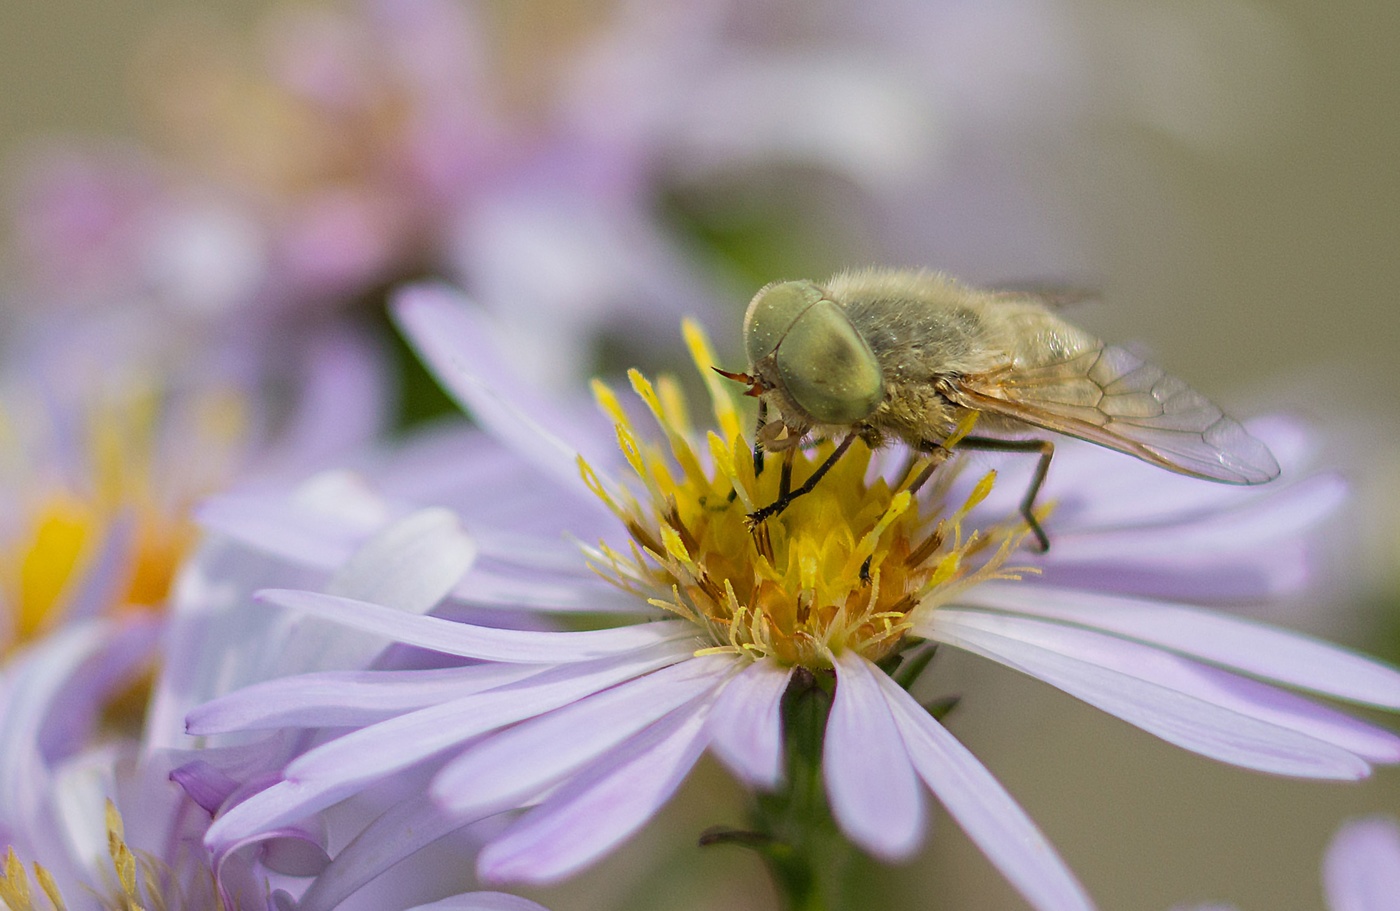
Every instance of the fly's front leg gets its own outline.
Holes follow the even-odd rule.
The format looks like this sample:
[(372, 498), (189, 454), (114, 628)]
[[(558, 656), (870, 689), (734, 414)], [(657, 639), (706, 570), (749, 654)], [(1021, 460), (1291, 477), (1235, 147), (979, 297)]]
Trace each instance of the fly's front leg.
[(761, 433), (767, 422), (767, 400), (761, 397), (758, 403), (756, 424), (753, 443), (753, 464), (755, 479), (762, 473), (764, 466), (764, 451), (761, 439)]
[(772, 503), (746, 516), (746, 523), (750, 529), (755, 528), (767, 519), (782, 512), (791, 502), (813, 490), (818, 482), (845, 453), (859, 434), (852, 432), (845, 437), (832, 453), (822, 462), (802, 485), (794, 490), (785, 490), (790, 484), (791, 454), (786, 458), (784, 464), (786, 469), (781, 480), (780, 496)]
[(1054, 443), (1048, 440), (1005, 440), (983, 437), (966, 436), (956, 443), (957, 448), (975, 451), (1033, 453), (1039, 453), (1038, 463), (1020, 507), (1020, 512), (1037, 539), (1040, 553), (1048, 552), (1050, 544), (1049, 539), (1033, 512), (1035, 501), (1044, 482), (1054, 453)]

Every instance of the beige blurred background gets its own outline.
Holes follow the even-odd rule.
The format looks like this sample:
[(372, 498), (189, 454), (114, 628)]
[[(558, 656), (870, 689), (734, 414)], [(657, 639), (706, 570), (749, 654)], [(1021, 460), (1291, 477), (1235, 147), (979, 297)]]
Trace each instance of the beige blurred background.
[[(1270, 0), (1254, 5), (1284, 42), (1283, 81), (1263, 126), (1239, 142), (1208, 149), (1143, 125), (1096, 138), (1097, 153), (1055, 171), (1081, 194), (1106, 297), (1089, 319), (1104, 336), (1145, 341), (1160, 362), (1219, 400), (1243, 409), (1278, 401), (1335, 419), (1350, 448), (1365, 448), (1358, 472), (1363, 508), (1339, 529), (1343, 566), (1357, 583), (1296, 621), (1373, 652), (1381, 646), (1371, 609), (1391, 597), (1400, 561), (1400, 433), (1400, 53), (1400, 5), (1372, 0)], [(1164, 911), (1178, 901), (1215, 899), (1259, 911), (1321, 908), (1316, 865), (1334, 823), (1351, 813), (1384, 807), (1400, 812), (1400, 771), (1355, 788), (1270, 781), (1186, 755), (1032, 682), (962, 657), (944, 667), (970, 695), (951, 725), (1026, 804), (1105, 908)], [(129, 92), (130, 64), (142, 40), (175, 0), (20, 2), (0, 10), (0, 153), (6, 160), (31, 138), (71, 133), (138, 134)], [(919, 898), (910, 908), (1019, 908), (1012, 893), (945, 819), (934, 836), (948, 841), (902, 887)], [(708, 906), (733, 908), (763, 882), (747, 859), (714, 855), (692, 874)], [(637, 907), (635, 862), (656, 855), (635, 845), (590, 876), (578, 892)], [(207, 0), (201, 5), (235, 24), (252, 22), (271, 3)], [(693, 781), (671, 815), (713, 810)], [(1083, 16), (1099, 16), (1106, 4), (1082, 2)], [(545, 896), (567, 908), (569, 888)], [(730, 875), (743, 877), (741, 885), (715, 885)]]

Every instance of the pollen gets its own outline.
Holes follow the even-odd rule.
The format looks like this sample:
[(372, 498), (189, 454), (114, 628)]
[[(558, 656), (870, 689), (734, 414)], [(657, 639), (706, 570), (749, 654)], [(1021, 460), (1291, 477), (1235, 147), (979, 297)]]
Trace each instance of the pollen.
[[(1017, 578), (1019, 571), (1006, 564), (1029, 530), (1019, 521), (968, 532), (967, 514), (990, 493), (996, 474), (988, 473), (959, 498), (950, 498), (951, 481), (961, 467), (957, 459), (938, 466), (933, 482), (916, 497), (904, 487), (912, 471), (889, 471), (863, 443), (856, 442), (810, 492), (792, 501), (786, 510), (751, 528), (748, 515), (778, 498), (782, 459), (770, 456), (758, 475), (737, 407), (726, 382), (716, 375), (711, 347), (698, 327), (688, 322), (683, 329), (694, 361), (709, 389), (715, 426), (701, 437), (692, 430), (678, 383), (663, 377), (654, 384), (635, 370), (629, 374), (630, 385), (661, 433), (642, 432), (611, 388), (595, 382), (595, 398), (614, 423), (618, 444), (637, 483), (614, 486), (580, 458), (583, 479), (625, 526), (631, 541), (622, 549), (601, 543), (588, 551), (593, 569), (611, 582), (701, 626), (714, 644), (704, 652), (728, 652), (817, 669), (831, 667), (834, 657), (849, 650), (875, 661), (899, 650), (918, 612), (933, 610), (969, 586), (989, 578)], [(829, 440), (793, 454), (792, 487), (802, 484), (835, 449)]]

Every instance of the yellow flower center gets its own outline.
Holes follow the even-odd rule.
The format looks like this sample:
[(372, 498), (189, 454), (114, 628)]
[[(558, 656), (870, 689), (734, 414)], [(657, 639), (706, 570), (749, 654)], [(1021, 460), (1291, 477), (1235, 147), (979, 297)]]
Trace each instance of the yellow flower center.
[[(19, 517), (0, 551), (0, 595), (8, 610), (8, 629), (0, 628), (0, 655), (61, 626), (98, 554), (115, 542), (119, 549), (105, 554), (117, 567), (106, 609), (111, 612), (161, 608), (167, 597), (177, 568), (195, 540), (196, 529), (188, 514), (189, 497), (169, 503), (156, 492), (161, 480), (154, 462), (159, 403), (153, 394), (127, 396), (93, 410), (87, 426), (85, 455), (88, 475), (79, 489), (67, 483), (38, 481), (27, 503), (16, 504)], [(222, 461), (243, 429), (240, 400), (222, 393), (200, 401), (195, 408), (198, 433), (192, 447), (216, 450), (198, 467), (211, 477), (227, 470)], [(204, 453), (191, 453), (194, 462)]]
[[(595, 382), (595, 395), (615, 425), (620, 448), (642, 488), (638, 493), (611, 487), (581, 458), (584, 480), (622, 521), (633, 542), (626, 553), (603, 543), (591, 553), (593, 567), (606, 579), (706, 628), (715, 644), (713, 649), (813, 668), (831, 667), (833, 656), (849, 649), (877, 661), (899, 648), (916, 612), (931, 610), (982, 579), (1018, 577), (1004, 563), (1029, 531), (1018, 521), (970, 532), (963, 527), (967, 513), (991, 492), (995, 472), (985, 475), (962, 502), (948, 509), (948, 495), (957, 462), (940, 466), (930, 487), (917, 498), (871, 466), (872, 452), (858, 441), (813, 489), (751, 531), (745, 520), (750, 513), (778, 499), (781, 459), (770, 457), (762, 473), (755, 475), (750, 447), (728, 385), (713, 372), (714, 354), (698, 327), (687, 322), (684, 335), (709, 389), (718, 430), (706, 434), (707, 459), (697, 453), (679, 387), (666, 377), (653, 384), (633, 370), (630, 383), (662, 430), (665, 446), (644, 440), (610, 388)], [(830, 441), (793, 456), (791, 485), (798, 487), (833, 450)]]

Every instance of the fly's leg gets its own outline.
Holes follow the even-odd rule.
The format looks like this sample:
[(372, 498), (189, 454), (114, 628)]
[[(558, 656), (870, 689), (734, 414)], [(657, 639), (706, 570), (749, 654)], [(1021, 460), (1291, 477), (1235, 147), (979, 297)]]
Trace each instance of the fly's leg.
[(905, 490), (912, 496), (916, 495), (921, 488), (932, 476), (936, 469), (942, 465), (952, 456), (953, 452), (951, 448), (943, 442), (927, 440), (923, 440), (915, 448), (920, 452), (925, 454), (928, 458)]
[[(765, 462), (765, 452), (760, 439), (760, 433), (767, 423), (767, 401), (761, 397), (758, 403), (756, 423), (753, 442), (753, 466), (755, 479), (759, 477), (763, 470)], [(737, 490), (731, 490), (726, 501), (732, 503), (737, 499)]]
[(790, 471), (791, 457), (785, 460), (785, 468), (779, 496), (774, 502), (748, 515), (745, 522), (751, 530), (755, 528), (767, 519), (780, 513), (793, 501), (811, 491), (821, 479), (849, 448), (859, 434), (853, 432), (847, 435), (830, 455), (819, 465), (808, 479), (799, 487), (793, 490), (786, 490), (790, 485)]
[(1037, 539), (1040, 553), (1048, 552), (1050, 544), (1049, 539), (1033, 512), (1035, 500), (1045, 480), (1054, 452), (1054, 443), (1048, 440), (1006, 440), (984, 437), (966, 436), (956, 443), (957, 448), (975, 451), (1029, 453), (1039, 453), (1038, 463), (1026, 493), (1020, 505), (1020, 512)]
[(761, 397), (758, 402), (757, 417), (753, 445), (753, 462), (755, 479), (762, 473), (764, 466), (764, 450), (760, 438), (760, 433), (767, 423), (767, 400)]
[(778, 496), (777, 501), (789, 500), (794, 496), (791, 492), (792, 466), (796, 453), (795, 447), (785, 451), (781, 469)]

